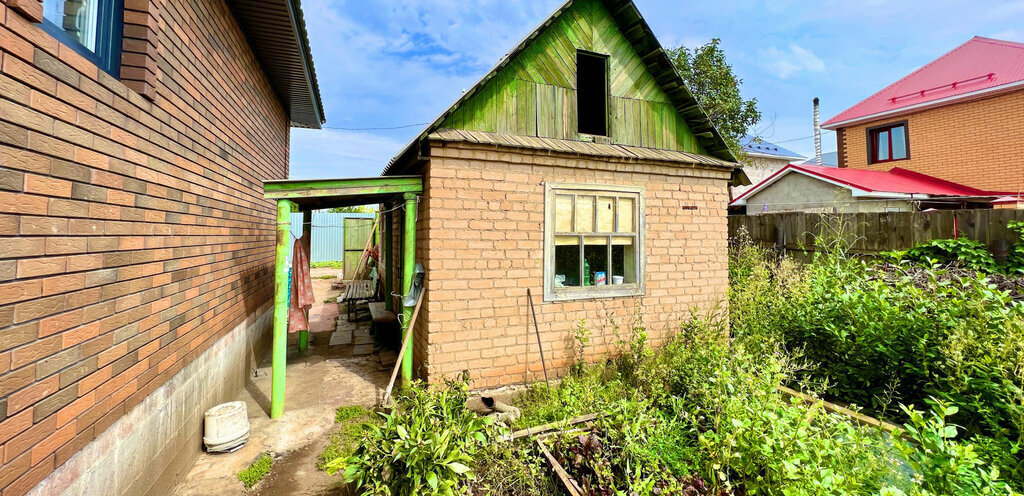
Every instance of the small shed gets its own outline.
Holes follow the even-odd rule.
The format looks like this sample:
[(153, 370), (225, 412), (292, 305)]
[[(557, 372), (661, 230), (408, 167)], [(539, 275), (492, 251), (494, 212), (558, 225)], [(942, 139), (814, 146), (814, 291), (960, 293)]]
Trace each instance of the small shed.
[(750, 188), (730, 203), (730, 209), (737, 210), (745, 209), (747, 214), (790, 212), (838, 213), (907, 212), (932, 209), (991, 208), (993, 199), (1000, 195), (900, 168), (885, 171), (798, 164), (790, 164)]
[[(302, 210), (382, 202), (384, 294), (409, 294), (414, 264), (425, 266), (423, 306), (415, 324), (402, 368), (404, 381), (417, 377), (436, 382), (468, 371), (474, 387), (493, 387), (533, 381), (546, 369), (561, 374), (577, 359), (573, 335), (585, 328), (591, 336), (582, 358), (593, 361), (619, 352), (633, 338), (658, 345), (673, 336), (694, 311), (708, 315), (723, 310), (728, 286), (727, 213), (729, 186), (746, 180), (727, 145), (682, 80), (632, 0), (568, 0), (394, 157), (378, 179), (267, 182), (266, 197), (278, 200), (282, 220), (295, 208)], [(285, 312), (275, 313), (274, 414), (283, 407)], [(285, 297), (283, 258), (279, 254), (277, 302), (282, 311)], [(287, 226), (279, 226), (279, 239), (287, 239)]]
[(433, 382), (468, 371), (475, 387), (493, 387), (535, 380), (543, 371), (533, 320), (534, 313), (548, 369), (563, 373), (574, 359), (574, 328), (586, 327), (592, 335), (584, 357), (590, 360), (617, 353), (632, 333), (658, 344), (674, 335), (693, 309), (709, 313), (723, 308), (728, 284), (726, 217), (729, 185), (744, 178), (729, 148), (684, 83), (634, 3), (627, 0), (570, 0), (558, 8), (410, 143), (385, 169), (384, 176), (417, 175), (423, 178), (423, 194), (416, 226), (416, 258), (426, 266), (424, 306), (414, 328), (414, 374)]

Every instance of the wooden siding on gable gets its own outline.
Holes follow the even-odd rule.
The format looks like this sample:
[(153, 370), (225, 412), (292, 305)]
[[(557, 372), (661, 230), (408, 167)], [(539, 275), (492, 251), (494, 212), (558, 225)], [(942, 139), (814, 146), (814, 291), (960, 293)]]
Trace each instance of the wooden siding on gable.
[(579, 140), (576, 105), (576, 56), (578, 50), (607, 55), (609, 59), (609, 84), (608, 127), (610, 140), (616, 144), (708, 154), (688, 125), (621, 31), (609, 12), (599, 0), (580, 0), (550, 23), (535, 40), (512, 60), (478, 92), (446, 118), (440, 127), (559, 139)]

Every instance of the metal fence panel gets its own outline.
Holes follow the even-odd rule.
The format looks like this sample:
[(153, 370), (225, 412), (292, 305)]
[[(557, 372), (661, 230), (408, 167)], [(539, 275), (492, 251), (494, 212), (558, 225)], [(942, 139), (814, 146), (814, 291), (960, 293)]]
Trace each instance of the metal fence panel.
[[(345, 243), (346, 238), (345, 227), (346, 219), (368, 219), (371, 227), (376, 213), (335, 213), (323, 211), (315, 211), (312, 216), (311, 241), (311, 262), (341, 262), (345, 260)], [(291, 219), (291, 233), (295, 239), (301, 236), (303, 217), (301, 213), (293, 213)], [(359, 250), (361, 251), (364, 247), (370, 228), (366, 227)]]

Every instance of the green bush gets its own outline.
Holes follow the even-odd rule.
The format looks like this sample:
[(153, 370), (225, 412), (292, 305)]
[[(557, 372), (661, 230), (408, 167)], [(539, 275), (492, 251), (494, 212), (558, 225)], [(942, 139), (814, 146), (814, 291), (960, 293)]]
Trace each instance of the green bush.
[(237, 478), (241, 481), (246, 489), (251, 488), (261, 481), (269, 472), (273, 463), (273, 459), (269, 453), (265, 452), (245, 469), (237, 474)]
[(938, 263), (944, 264), (957, 263), (968, 269), (989, 273), (997, 270), (996, 261), (985, 245), (977, 241), (966, 238), (958, 238), (956, 239), (935, 239), (919, 244), (908, 250), (902, 251), (887, 252), (885, 255), (900, 261), (909, 261), (927, 266), (931, 266)]
[(344, 269), (344, 261), (329, 261), (327, 262), (314, 262), (310, 263), (310, 268), (321, 268)]
[(948, 406), (937, 400), (935, 409), (927, 416), (911, 407), (902, 408), (911, 421), (906, 427), (909, 441), (902, 438), (897, 439), (896, 445), (919, 476), (920, 486), (915, 492), (922, 494), (969, 496), (981, 494), (1011, 494), (1013, 490), (1004, 482), (999, 482), (999, 469), (987, 467), (971, 443), (960, 443), (954, 440), (958, 433), (957, 427), (946, 422), (946, 418), (957, 413), (957, 406)]
[(964, 427), (969, 437), (981, 439), (984, 446), (1006, 448), (988, 451), (1002, 456), (991, 456), (1018, 487), (1024, 486), (1019, 454), (1024, 423), (1024, 307), (991, 283), (985, 274), (910, 264), (873, 263), (847, 255), (840, 249), (817, 253), (809, 263), (797, 268), (750, 243), (739, 243), (733, 248), (730, 291), (731, 329), (736, 338), (761, 346), (779, 344), (792, 352), (799, 352), (811, 366), (796, 373), (790, 381), (811, 388), (841, 402), (865, 406), (878, 415), (907, 420), (896, 404), (936, 405), (932, 397), (959, 408), (950, 420)]
[(463, 378), (432, 389), (422, 384), (416, 384), (396, 399), (398, 407), (389, 414), (381, 413), (382, 421), (379, 425), (366, 424), (366, 431), (353, 455), (344, 459), (339, 458), (326, 463), (327, 472), (331, 474), (343, 469), (345, 481), (356, 484), (356, 488), (364, 494), (411, 495), (447, 495), (461, 493), (473, 476), (474, 457), (488, 440), (487, 421), (471, 412), (465, 406), (467, 398), (467, 381)]

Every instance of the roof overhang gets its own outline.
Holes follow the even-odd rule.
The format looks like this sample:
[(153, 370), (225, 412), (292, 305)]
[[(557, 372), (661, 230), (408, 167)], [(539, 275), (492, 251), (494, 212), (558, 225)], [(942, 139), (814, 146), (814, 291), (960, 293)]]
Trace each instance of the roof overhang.
[(228, 0), (229, 5), (248, 41), (270, 84), (289, 117), (292, 126), (319, 129), (325, 121), (319, 90), (305, 25), (299, 0)]
[(1024, 89), (1024, 80), (1011, 83), (987, 88), (976, 91), (920, 103), (873, 114), (836, 122), (827, 122), (820, 127), (825, 129), (834, 130), (859, 124), (919, 111), (966, 101), (989, 97), (1018, 90)]
[(392, 199), (397, 195), (410, 194), (419, 194), (423, 192), (422, 176), (388, 176), (386, 177), (305, 180), (284, 180), (264, 181), (264, 198), (276, 200), (289, 200), (297, 204), (301, 210), (310, 210), (382, 203)]

